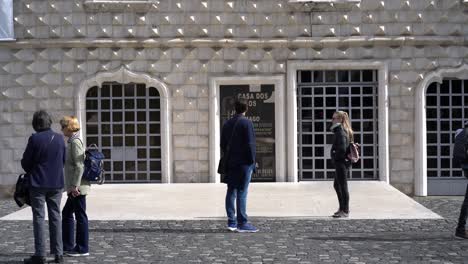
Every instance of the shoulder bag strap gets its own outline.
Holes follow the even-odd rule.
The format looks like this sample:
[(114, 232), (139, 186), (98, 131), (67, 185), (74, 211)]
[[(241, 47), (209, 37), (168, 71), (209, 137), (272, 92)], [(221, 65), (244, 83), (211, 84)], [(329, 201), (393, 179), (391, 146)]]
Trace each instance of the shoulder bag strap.
[[(70, 138), (71, 147), (73, 148), (73, 141), (77, 139), (81, 144), (84, 148), (84, 145), (81, 139), (77, 136), (76, 137), (72, 136), (72, 138)], [(85, 157), (85, 154), (84, 155)]]

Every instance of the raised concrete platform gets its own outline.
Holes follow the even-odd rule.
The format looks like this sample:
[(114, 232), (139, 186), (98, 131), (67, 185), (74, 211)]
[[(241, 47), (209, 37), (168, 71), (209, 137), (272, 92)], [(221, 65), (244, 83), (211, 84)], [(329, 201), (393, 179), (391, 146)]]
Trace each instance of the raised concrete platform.
[[(90, 220), (176, 220), (225, 219), (224, 199), (227, 186), (222, 184), (109, 184), (100, 186), (93, 186), (91, 193), (87, 199), (87, 211)], [(306, 183), (253, 183), (249, 189), (248, 204), (248, 216), (253, 217), (280, 218), (328, 218), (337, 209), (338, 205), (332, 182), (308, 182)], [(441, 217), (424, 207), (386, 183), (374, 181), (349, 182), (351, 219), (437, 219)], [(6, 216), (0, 220), (32, 220), (31, 210), (29, 207)]]

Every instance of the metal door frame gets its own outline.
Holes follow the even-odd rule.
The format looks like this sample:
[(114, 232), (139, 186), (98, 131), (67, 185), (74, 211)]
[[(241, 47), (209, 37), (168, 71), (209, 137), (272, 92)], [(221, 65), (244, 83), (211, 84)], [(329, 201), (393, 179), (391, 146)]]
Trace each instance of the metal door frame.
[(74, 99), (76, 115), (82, 127), (79, 133), (85, 144), (86, 139), (84, 136), (86, 133), (85, 118), (86, 112), (85, 110), (86, 94), (90, 87), (96, 86), (99, 87), (105, 82), (111, 82), (128, 83), (132, 82), (137, 83), (142, 83), (146, 84), (146, 87), (154, 87), (159, 91), (160, 97), (161, 121), (161, 137), (162, 159), (162, 183), (169, 183), (173, 182), (173, 167), (172, 144), (172, 114), (169, 87), (163, 82), (155, 77), (143, 72), (133, 72), (123, 66), (113, 71), (108, 71), (100, 72), (85, 79), (81, 82), (76, 90)]
[[(454, 138), (456, 130), (463, 127), (464, 122), (468, 120), (468, 80), (452, 78), (444, 78), (442, 83), (435, 82), (430, 84), (427, 89), (425, 94), (426, 106), (426, 141), (427, 183), (427, 189), (428, 195), (463, 195), (466, 189), (464, 177), (460, 167), (453, 163), (452, 157)], [(455, 82), (459, 82), (459, 88), (454, 87)], [(431, 129), (435, 123), (436, 129)], [(435, 101), (430, 98), (434, 97)], [(448, 117), (441, 117), (445, 115)], [(457, 100), (454, 99), (458, 96)]]
[(287, 173), (288, 181), (293, 182), (298, 182), (297, 153), (297, 70), (340, 70), (369, 69), (378, 70), (378, 103), (379, 107), (378, 112), (379, 119), (378, 123), (379, 133), (379, 147), (378, 151), (379, 159), (379, 180), (388, 184), (390, 183), (390, 178), (389, 173), (390, 169), (389, 136), (389, 98), (388, 94), (389, 84), (389, 61), (361, 60), (289, 60), (287, 63), (287, 78), (286, 101), (286, 111), (287, 147)]
[[(107, 157), (104, 161), (106, 181), (114, 183), (158, 183), (162, 181), (162, 159), (161, 136), (161, 108), (159, 91), (154, 87), (148, 87), (144, 84), (130, 83), (124, 84), (116, 82), (104, 82), (101, 87), (94, 86), (88, 90), (86, 97), (86, 140), (88, 144), (96, 143), (99, 148)], [(88, 115), (95, 117), (92, 121), (88, 119)], [(131, 125), (132, 129), (127, 131), (127, 125)], [(104, 126), (108, 127), (107, 132), (103, 131)], [(126, 178), (133, 174), (133, 179)], [(151, 91), (157, 93), (152, 96)], [(95, 93), (92, 97), (89, 93)], [(155, 108), (151, 107), (155, 103)], [(104, 118), (104, 114), (109, 117)], [(114, 119), (119, 116), (119, 120)], [(115, 130), (120, 127), (119, 131)]]
[[(333, 179), (334, 170), (329, 159), (330, 140), (333, 134), (327, 129), (330, 122), (329, 117), (335, 110), (347, 110), (354, 125), (358, 124), (361, 131), (355, 133), (356, 142), (361, 143), (363, 158), (355, 165), (350, 174), (352, 180), (379, 180), (378, 157), (378, 70), (358, 69), (351, 70), (301, 70), (297, 72), (297, 94), (298, 146), (298, 177), (300, 181), (309, 180), (328, 180)], [(368, 122), (372, 122), (372, 131), (362, 131), (363, 125)], [(303, 156), (303, 147), (310, 147), (311, 155), (307, 157)], [(372, 104), (371, 108), (364, 106), (364, 96), (367, 100), (371, 96)], [(304, 132), (302, 127), (305, 123), (311, 127), (311, 132)], [(316, 111), (323, 110), (324, 117), (316, 119)], [(371, 118), (363, 119), (365, 110), (370, 110)], [(302, 99), (310, 99), (310, 106), (303, 106)], [(304, 161), (310, 161), (311, 168), (303, 169)], [(310, 112), (310, 118), (305, 120), (302, 116), (303, 112)], [(314, 131), (318, 123), (324, 133)], [(351, 103), (358, 101), (359, 109), (353, 108)], [(322, 135), (322, 145), (314, 140)], [(303, 137), (309, 137), (308, 144), (303, 144)], [(367, 142), (366, 135), (372, 136), (372, 143)], [(314, 107), (314, 101), (320, 102), (322, 106)], [(364, 76), (369, 76), (370, 73), (372, 80), (364, 80)], [(311, 178), (304, 178), (305, 173), (310, 174)], [(314, 156), (318, 149), (321, 156)], [(320, 166), (316, 165), (318, 160), (322, 161)], [(373, 156), (365, 156), (372, 151)], [(318, 90), (320, 96), (314, 96)], [(331, 81), (325, 81), (330, 76)], [(360, 116), (354, 119), (353, 115)], [(346, 103), (344, 107), (342, 100)], [(333, 106), (328, 106), (329, 102)], [(359, 165), (361, 169), (356, 169)], [(342, 81), (338, 80), (341, 76)]]

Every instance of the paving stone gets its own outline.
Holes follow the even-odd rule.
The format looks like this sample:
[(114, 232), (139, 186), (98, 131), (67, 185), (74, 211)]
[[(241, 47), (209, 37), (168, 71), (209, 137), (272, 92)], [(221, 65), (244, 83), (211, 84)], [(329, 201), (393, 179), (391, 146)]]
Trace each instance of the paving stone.
[[(90, 221), (90, 240), (91, 256), (77, 259), (66, 258), (66, 263), (235, 263), (409, 263), (468, 263), (468, 241), (454, 239), (453, 234), (461, 203), (463, 197), (427, 197), (414, 199), (444, 217), (444, 219), (430, 220), (296, 220), (254, 218), (250, 220), (261, 229), (257, 234), (239, 234), (225, 230), (225, 221), (213, 220), (185, 221)], [(32, 221), (0, 221), (0, 263), (18, 263), (33, 252)], [(3, 216), (18, 209), (12, 200), (0, 201), (0, 215)]]

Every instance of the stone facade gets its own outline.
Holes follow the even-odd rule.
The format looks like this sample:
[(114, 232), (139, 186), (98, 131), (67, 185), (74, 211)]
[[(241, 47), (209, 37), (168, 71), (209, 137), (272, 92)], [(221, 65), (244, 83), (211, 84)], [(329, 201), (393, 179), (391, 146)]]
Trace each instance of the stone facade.
[(57, 121), (62, 115), (78, 113), (75, 97), (81, 83), (101, 72), (114, 71), (123, 66), (131, 72), (148, 74), (164, 82), (169, 89), (171, 105), (170, 112), (172, 131), (172, 182), (209, 182), (209, 136), (209, 82), (211, 77), (230, 76), (260, 76), (287, 75), (287, 61), (354, 61), (367, 60), (386, 63), (388, 67), (389, 141), (389, 182), (406, 193), (414, 193), (415, 158), (414, 143), (419, 134), (415, 122), (415, 89), (427, 74), (441, 68), (456, 68), (468, 63), (468, 6), (461, 0), (384, 0), (340, 1), (336, 5), (325, 3), (290, 3), (286, 0), (245, 0), (113, 1), (73, 0), (14, 0), (15, 42), (0, 42), (0, 185), (13, 184), (21, 168), (19, 163), (28, 137), (32, 132), (30, 122), (33, 112), (39, 109), (47, 109)]

